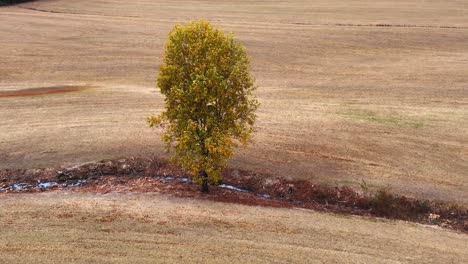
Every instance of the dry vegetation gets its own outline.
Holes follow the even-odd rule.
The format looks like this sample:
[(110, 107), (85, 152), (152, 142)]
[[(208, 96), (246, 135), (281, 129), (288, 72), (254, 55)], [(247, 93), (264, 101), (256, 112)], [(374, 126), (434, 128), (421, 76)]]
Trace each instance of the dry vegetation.
[(132, 159), (107, 160), (78, 164), (68, 167), (38, 169), (0, 170), (0, 193), (35, 192), (42, 192), (50, 190), (68, 190), (105, 193), (114, 192), (126, 193), (131, 192), (156, 192), (191, 198), (259, 206), (266, 206), (284, 208), (303, 208), (326, 212), (354, 215), (381, 217), (411, 221), (424, 224), (437, 225), (445, 228), (468, 233), (468, 208), (456, 204), (410, 198), (396, 195), (384, 189), (374, 192), (368, 190), (367, 186), (363, 186), (361, 190), (356, 191), (347, 186), (337, 187), (319, 184), (304, 180), (290, 180), (269, 175), (261, 175), (254, 172), (226, 169), (222, 173), (224, 179), (221, 185), (212, 185), (210, 193), (200, 192), (199, 186), (192, 181), (187, 174), (178, 167), (160, 159)]
[(0, 195), (0, 247), (2, 261), (6, 263), (240, 263), (399, 263), (464, 263), (468, 258), (466, 247), (468, 239), (465, 235), (409, 223), (340, 216), (300, 210), (255, 207), (173, 198), (156, 194), (97, 194), (52, 192), (41, 194)]

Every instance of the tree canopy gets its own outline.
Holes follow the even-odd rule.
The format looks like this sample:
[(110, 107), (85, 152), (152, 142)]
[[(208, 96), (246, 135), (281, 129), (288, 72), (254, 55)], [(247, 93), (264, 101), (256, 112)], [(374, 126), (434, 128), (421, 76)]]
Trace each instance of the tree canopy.
[(234, 38), (232, 33), (225, 34), (204, 19), (189, 22), (183, 25), (177, 25), (171, 30), (165, 46), (165, 53), (157, 80), (157, 85), (165, 98), (165, 111), (159, 115), (148, 117), (149, 126), (159, 126), (163, 128), (162, 140), (167, 143), (168, 148), (174, 150), (172, 160), (176, 162), (191, 173), (195, 181), (203, 184), (202, 190), (207, 191), (208, 182), (217, 183), (222, 180), (221, 171), (226, 165), (227, 161), (233, 154), (233, 148), (241, 144), (246, 146), (251, 138), (256, 117), (255, 112), (259, 105), (253, 93), (255, 89), (254, 81), (250, 73), (249, 60), (244, 46)]

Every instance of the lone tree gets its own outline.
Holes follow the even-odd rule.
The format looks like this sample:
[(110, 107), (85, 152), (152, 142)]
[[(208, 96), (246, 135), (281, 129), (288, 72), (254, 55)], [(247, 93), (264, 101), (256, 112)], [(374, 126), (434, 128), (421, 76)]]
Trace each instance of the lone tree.
[(161, 93), (165, 95), (166, 110), (158, 116), (151, 116), (147, 118), (151, 127), (158, 126), (163, 128), (162, 140), (167, 144), (168, 149), (173, 148), (174, 154), (171, 159), (190, 172), (194, 181), (202, 184), (201, 191), (208, 192), (208, 183), (218, 183), (222, 180), (221, 171), (226, 165), (227, 161), (233, 154), (233, 148), (241, 144), (247, 146), (253, 131), (253, 125), (256, 118), (255, 111), (260, 105), (252, 93), (255, 89), (254, 81), (249, 72), (249, 61), (244, 46), (233, 38), (232, 34), (225, 35), (221, 30), (215, 28), (204, 19), (190, 22), (184, 25), (176, 25), (171, 31), (165, 46), (165, 54), (157, 80)]

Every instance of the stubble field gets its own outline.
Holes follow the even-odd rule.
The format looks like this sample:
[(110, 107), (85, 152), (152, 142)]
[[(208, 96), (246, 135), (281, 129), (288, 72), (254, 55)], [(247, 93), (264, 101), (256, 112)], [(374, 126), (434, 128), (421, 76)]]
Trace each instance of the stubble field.
[(325, 214), (309, 211), (245, 206), (175, 198), (153, 194), (102, 194), (50, 192), (41, 194), (25, 194), (1, 196), (0, 213), (0, 249), (4, 263), (426, 263), (466, 263), (468, 256), (466, 251), (467, 235), (410, 223)]
[[(148, 128), (145, 117), (163, 110), (163, 99), (155, 87), (155, 79), (161, 58), (165, 39), (173, 24), (203, 17), (227, 31), (232, 31), (247, 46), (258, 87), (257, 95), (262, 104), (258, 114), (258, 128), (254, 143), (249, 149), (238, 151), (231, 166), (286, 177), (309, 179), (314, 181), (356, 186), (363, 180), (373, 187), (389, 187), (393, 191), (416, 196), (468, 203), (468, 74), (468, 5), (460, 1), (294, 1), (280, 3), (265, 1), (184, 1), (64, 1), (50, 0), (0, 8), (1, 56), (0, 80), (0, 168), (23, 167), (39, 167), (132, 155), (143, 156), (149, 154), (164, 155), (158, 132)], [(34, 96), (14, 96), (37, 90), (71, 89), (76, 91)]]
[[(231, 167), (284, 177), (358, 188), (362, 179), (373, 188), (389, 188), (393, 192), (421, 198), (438, 199), (468, 205), (468, 5), (462, 1), (388, 1), (384, 0), (310, 1), (125, 1), (117, 0), (89, 1), (43, 0), (0, 9), (0, 169), (49, 167), (117, 157), (165, 155), (158, 131), (148, 128), (145, 117), (163, 110), (163, 99), (154, 85), (167, 34), (174, 24), (203, 17), (227, 31), (231, 31), (247, 46), (261, 104), (254, 142), (248, 149), (238, 151), (231, 163)], [(41, 194), (0, 194), (0, 258), (9, 263), (51, 262), (84, 263), (213, 262), (298, 263), (323, 262), (384, 263), (466, 263), (467, 235), (409, 223), (286, 209), (253, 207), (177, 198), (156, 193), (106, 194), (56, 192)]]

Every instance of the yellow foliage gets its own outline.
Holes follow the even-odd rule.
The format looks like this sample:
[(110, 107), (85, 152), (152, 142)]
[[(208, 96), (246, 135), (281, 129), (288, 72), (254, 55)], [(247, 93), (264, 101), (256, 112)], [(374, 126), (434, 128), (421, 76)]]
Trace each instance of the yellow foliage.
[(225, 34), (220, 30), (215, 28), (208, 21), (201, 19), (182, 25), (176, 25), (171, 31), (165, 46), (165, 53), (163, 61), (157, 80), (157, 84), (165, 98), (166, 110), (158, 116), (151, 116), (147, 118), (151, 127), (158, 126), (163, 128), (162, 140), (168, 144), (168, 148), (174, 148), (174, 155), (172, 159), (190, 172), (196, 181), (202, 181), (196, 177), (203, 171), (207, 173), (210, 181), (216, 183), (222, 180), (221, 171), (226, 165), (228, 159), (232, 157), (234, 148), (239, 141), (243, 146), (247, 146), (253, 131), (253, 126), (256, 118), (255, 111), (260, 105), (252, 93), (255, 89), (254, 81), (249, 71), (249, 60), (244, 46), (233, 38), (232, 34)]

